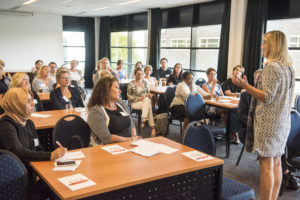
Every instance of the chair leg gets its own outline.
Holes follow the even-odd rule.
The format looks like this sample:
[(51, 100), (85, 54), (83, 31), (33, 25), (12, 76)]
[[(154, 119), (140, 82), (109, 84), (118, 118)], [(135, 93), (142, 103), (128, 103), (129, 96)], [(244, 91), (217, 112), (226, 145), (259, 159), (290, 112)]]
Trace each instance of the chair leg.
[(243, 144), (243, 146), (241, 150), (240, 154), (237, 161), (236, 166), (238, 166), (243, 153), (244, 152), (245, 144)]
[(141, 121), (141, 116), (142, 115), (138, 114), (138, 135), (140, 136), (141, 135), (140, 131)]

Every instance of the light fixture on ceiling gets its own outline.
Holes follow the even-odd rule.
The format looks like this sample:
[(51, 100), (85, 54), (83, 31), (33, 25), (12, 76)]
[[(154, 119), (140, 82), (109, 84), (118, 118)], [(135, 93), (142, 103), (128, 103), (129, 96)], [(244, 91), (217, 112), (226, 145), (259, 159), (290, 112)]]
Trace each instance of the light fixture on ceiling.
[(21, 4), (25, 5), (28, 5), (33, 3), (37, 1), (38, 0), (29, 0), (27, 1)]
[(141, 1), (142, 0), (134, 0), (130, 1), (117, 4), (119, 5), (126, 5), (134, 3)]
[(34, 16), (34, 13), (30, 12), (23, 12), (19, 11), (7, 10), (0, 10), (0, 14), (16, 15), (29, 16)]
[(97, 11), (109, 8), (110, 7), (101, 7), (99, 8), (94, 9), (92, 10)]

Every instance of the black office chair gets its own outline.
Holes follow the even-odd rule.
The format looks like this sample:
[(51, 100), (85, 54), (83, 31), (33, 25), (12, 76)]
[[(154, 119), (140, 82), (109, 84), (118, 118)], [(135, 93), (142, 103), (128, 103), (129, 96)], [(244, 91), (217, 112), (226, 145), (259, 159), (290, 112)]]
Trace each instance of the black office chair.
[[(201, 126), (197, 126), (198, 123), (195, 121), (189, 124), (186, 129), (184, 135), (183, 144), (202, 152), (210, 155), (215, 156), (215, 144), (214, 139), (210, 130), (207, 125), (203, 124)], [(222, 184), (222, 193), (220, 199), (225, 200), (244, 200), (255, 199), (254, 190), (247, 185), (231, 179), (223, 177)]]
[(28, 174), (26, 169), (24, 165), (19, 158), (12, 153), (8, 151), (4, 150), (0, 150), (0, 199), (27, 199), (28, 183)]
[(55, 147), (59, 147), (56, 145), (56, 141), (59, 141), (62, 145), (70, 150), (84, 148), (89, 146), (90, 138), (90, 128), (88, 124), (80, 117), (76, 115), (66, 115), (59, 120), (55, 126), (53, 132), (53, 143)]
[(203, 84), (207, 82), (206, 81), (204, 78), (198, 78), (195, 83), (197, 85), (200, 87), (202, 87)]
[(281, 196), (286, 186), (287, 182), (295, 171), (300, 171), (300, 146), (299, 148), (300, 140), (300, 114), (296, 110), (292, 110), (291, 115), (291, 127), (286, 146), (285, 154), (283, 158), (283, 161), (289, 171), (285, 179), (281, 188), (280, 195)]
[[(169, 125), (173, 123), (171, 122), (174, 120), (178, 120), (179, 122), (180, 129), (180, 133), (182, 133), (182, 123), (184, 120), (184, 118), (176, 118), (175, 115), (174, 117), (170, 111), (170, 106), (175, 96), (176, 88), (176, 86), (168, 86), (167, 88), (164, 96), (166, 104), (167, 104), (168, 121), (168, 124), (165, 136), (168, 134), (169, 126)], [(172, 125), (176, 125), (178, 124), (174, 124)]]

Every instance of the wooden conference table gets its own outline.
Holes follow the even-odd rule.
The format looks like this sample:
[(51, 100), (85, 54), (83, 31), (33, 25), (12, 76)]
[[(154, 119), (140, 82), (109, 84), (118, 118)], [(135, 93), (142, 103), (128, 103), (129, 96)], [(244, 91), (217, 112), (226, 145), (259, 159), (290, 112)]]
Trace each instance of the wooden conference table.
[(50, 101), (50, 92), (45, 92), (47, 93), (37, 93), (41, 101)]
[[(89, 197), (96, 199), (105, 199), (109, 200), (114, 199), (206, 199), (220, 199), (222, 184), (222, 169), (224, 161), (217, 158), (198, 162), (182, 155), (182, 152), (192, 151), (193, 149), (175, 142), (163, 137), (155, 137), (147, 140), (154, 142), (164, 144), (180, 150), (171, 154), (160, 153), (151, 157), (144, 157), (134, 153), (128, 152), (116, 155), (113, 155), (100, 148), (100, 146), (81, 149), (85, 155), (80, 165), (75, 172), (58, 172), (52, 171), (54, 161), (34, 162), (30, 163), (33, 168), (42, 179), (46, 182), (59, 198), (64, 199), (79, 199)], [(75, 191), (71, 190), (58, 181), (58, 178), (73, 175), (78, 173), (82, 174), (96, 183), (97, 185)], [(128, 149), (133, 148), (128, 141), (117, 144)]]

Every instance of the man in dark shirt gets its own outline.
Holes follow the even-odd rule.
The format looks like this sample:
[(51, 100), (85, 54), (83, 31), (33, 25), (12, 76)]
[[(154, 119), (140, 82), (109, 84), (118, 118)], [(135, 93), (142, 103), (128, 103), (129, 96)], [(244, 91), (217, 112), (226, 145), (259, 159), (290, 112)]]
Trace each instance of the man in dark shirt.
[(171, 73), (171, 71), (172, 70), (168, 69), (167, 64), (168, 66), (168, 62), (167, 58), (161, 58), (160, 62), (161, 66), (161, 68), (157, 70), (155, 76), (157, 80), (161, 80), (166, 81), (166, 77), (167, 79), (168, 77)]

